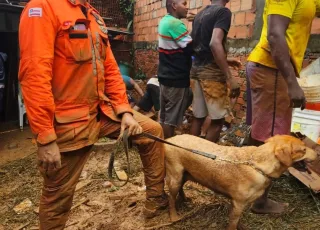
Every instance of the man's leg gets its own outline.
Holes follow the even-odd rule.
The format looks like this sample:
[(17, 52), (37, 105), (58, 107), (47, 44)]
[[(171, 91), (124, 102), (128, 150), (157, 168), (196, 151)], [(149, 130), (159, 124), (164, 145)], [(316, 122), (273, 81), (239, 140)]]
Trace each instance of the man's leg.
[(206, 106), (208, 113), (208, 117), (210, 117), (211, 121), (210, 125), (207, 132), (206, 139), (210, 141), (215, 143), (219, 141), (220, 135), (226, 116), (230, 115), (230, 97), (229, 99), (226, 83), (217, 82), (212, 80), (208, 80), (201, 82), (205, 85), (204, 90), (206, 96), (205, 101), (206, 99)]
[(153, 105), (151, 96), (147, 90), (143, 96), (142, 96), (140, 100), (134, 108), (137, 112), (138, 111), (140, 110), (136, 110), (135, 107), (139, 107), (138, 108), (143, 110), (144, 112), (148, 112), (152, 109)]
[(169, 96), (167, 91), (168, 91), (167, 87), (162, 85), (160, 85), (160, 105), (159, 120), (162, 127), (163, 128), (164, 136), (165, 139), (173, 136), (175, 127), (172, 126), (168, 124), (165, 124), (165, 123), (168, 118), (167, 105), (169, 102), (168, 98)]
[(83, 168), (90, 154), (91, 147), (86, 147), (79, 150), (73, 151), (71, 152), (61, 153), (61, 159), (62, 167), (55, 171), (47, 171), (49, 172), (40, 171), (44, 179), (42, 193), (40, 200), (40, 209), (39, 211), (40, 227), (41, 230), (61, 230), (65, 227), (72, 204), (73, 197), (76, 185), (78, 181)]
[(201, 128), (201, 132), (200, 136), (203, 137), (205, 137), (207, 134), (209, 128), (211, 124), (211, 120), (209, 116), (208, 115), (205, 119), (204, 123), (203, 123)]
[(286, 203), (280, 203), (268, 198), (268, 195), (270, 190), (272, 186), (272, 183), (265, 191), (265, 193), (261, 197), (256, 200), (251, 209), (252, 211), (253, 212), (257, 214), (280, 214), (284, 212), (288, 206), (288, 204)]
[[(164, 190), (165, 167), (164, 156), (164, 148), (163, 144), (154, 141), (144, 137), (133, 137), (133, 143), (137, 144), (140, 154), (143, 166), (145, 176), (146, 192), (146, 198), (147, 198), (144, 211), (145, 216), (149, 218), (153, 217), (157, 214), (158, 210), (165, 208), (169, 204)], [(135, 114), (135, 118), (143, 128), (144, 132), (149, 133), (163, 139), (164, 135), (161, 126), (156, 122), (152, 120), (147, 118), (140, 114)]]
[(252, 102), (251, 89), (249, 75), (251, 74), (250, 69), (247, 65), (246, 68), (246, 96), (247, 100), (246, 115), (246, 124), (248, 125), (252, 125)]
[(203, 117), (205, 118), (199, 118), (193, 117), (192, 123), (191, 125), (190, 134), (196, 136), (200, 136), (201, 132), (201, 128), (204, 123), (205, 119), (207, 118)]
[[(146, 192), (146, 196), (147, 200), (145, 206), (145, 213), (147, 217), (152, 217), (158, 210), (167, 206), (168, 202), (164, 194), (164, 179), (165, 175), (164, 158), (164, 151), (163, 144), (152, 140), (142, 136), (133, 136), (132, 139), (133, 143), (137, 145), (138, 147), (143, 166), (144, 175), (145, 175)], [(134, 112), (134, 117), (141, 126), (144, 132), (151, 134), (160, 138), (163, 138), (163, 132), (160, 124), (141, 114), (137, 112)], [(109, 136), (115, 138), (117, 138), (120, 133), (120, 123), (116, 122), (105, 116), (101, 116), (101, 129), (100, 136)]]
[[(260, 146), (263, 142), (263, 141), (277, 133), (280, 134), (289, 134), (284, 132), (283, 125), (287, 123), (286, 119), (291, 119), (286, 115), (286, 111), (289, 107), (289, 104), (286, 104), (288, 96), (283, 94), (287, 94), (286, 83), (276, 75), (276, 71), (251, 62), (247, 63), (247, 75), (250, 82), (252, 102), (252, 129), (251, 138), (248, 143), (249, 145)], [(287, 206), (287, 204), (276, 202), (268, 198), (268, 196), (271, 186), (265, 190), (264, 194), (261, 198), (257, 199), (252, 208), (252, 212), (264, 214), (273, 213), (279, 214), (283, 212)], [(275, 91), (275, 85), (277, 85), (277, 91)], [(278, 120), (280, 116), (281, 120)], [(290, 131), (290, 127), (288, 131)]]
[(151, 96), (152, 103), (154, 107), (155, 110), (158, 111), (160, 110), (160, 87), (155, 85), (152, 85), (150, 86), (148, 91)]
[(182, 124), (185, 113), (188, 108), (191, 104), (192, 100), (192, 92), (190, 88), (180, 88), (161, 86), (161, 98), (160, 105), (161, 103), (160, 116), (160, 122), (163, 128), (165, 138), (168, 138), (174, 136), (175, 127), (176, 127)]
[(163, 129), (164, 134), (164, 138), (166, 139), (174, 136), (175, 127), (168, 124), (166, 124), (162, 123), (161, 125)]
[(223, 125), (224, 119), (219, 119), (217, 120), (211, 120), (211, 123), (209, 128), (207, 132), (206, 139), (212, 142), (216, 142), (215, 143), (219, 141), (220, 135)]
[(250, 132), (248, 143), (248, 146), (254, 146), (258, 147), (264, 144), (264, 142), (259, 141), (253, 138), (252, 137)]
[[(253, 213), (262, 214), (279, 214), (285, 211), (285, 210), (288, 206), (288, 204), (286, 203), (280, 203), (272, 200), (268, 198), (268, 195), (272, 186), (272, 183), (265, 191), (265, 193), (259, 198), (255, 201), (251, 209)], [(256, 146), (258, 147), (265, 143), (262, 142), (254, 139), (250, 135), (248, 143), (248, 146)]]
[[(201, 128), (204, 124), (206, 120), (206, 118), (208, 114), (207, 107), (205, 99), (201, 85), (199, 81), (200, 80), (191, 80), (191, 85), (193, 93), (193, 99), (192, 104), (193, 114), (193, 118), (190, 131), (190, 134), (196, 136), (200, 136), (201, 132)], [(210, 127), (211, 120), (210, 118), (209, 125)]]

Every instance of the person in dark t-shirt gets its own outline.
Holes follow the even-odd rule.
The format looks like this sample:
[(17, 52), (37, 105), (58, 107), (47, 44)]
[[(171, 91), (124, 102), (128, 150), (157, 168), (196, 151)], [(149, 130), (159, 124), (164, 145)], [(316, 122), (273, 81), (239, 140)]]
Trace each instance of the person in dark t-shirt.
[[(229, 9), (225, 7), (229, 0), (212, 0), (212, 4), (206, 7), (194, 17), (193, 28), (191, 35), (193, 41), (194, 57), (195, 57), (191, 74), (192, 81), (191, 86), (194, 94), (193, 105), (192, 105), (194, 117), (191, 128), (191, 135), (199, 136), (201, 131), (201, 127), (207, 116), (211, 117), (211, 123), (206, 135), (206, 139), (214, 142), (218, 141), (225, 117), (231, 114), (229, 109), (230, 99), (229, 97), (234, 98), (238, 97), (240, 93), (239, 85), (232, 75), (228, 65), (240, 66), (239, 62), (235, 60), (228, 60), (225, 47), (228, 33), (231, 22), (231, 13)], [(228, 87), (230, 91), (230, 95), (228, 96)]]

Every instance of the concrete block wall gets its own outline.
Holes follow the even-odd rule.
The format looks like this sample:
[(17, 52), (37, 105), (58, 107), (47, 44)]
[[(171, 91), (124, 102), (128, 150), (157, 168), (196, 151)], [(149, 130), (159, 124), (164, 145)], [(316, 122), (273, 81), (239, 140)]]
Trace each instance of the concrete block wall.
[[(228, 36), (229, 56), (236, 57), (242, 62), (243, 66), (240, 71), (233, 71), (234, 76), (236, 76), (241, 86), (241, 95), (238, 102), (234, 108), (236, 117), (235, 122), (238, 123), (245, 118), (246, 102), (246, 93), (245, 66), (247, 57), (258, 41), (260, 36), (262, 24), (262, 15), (265, 0), (232, 0), (226, 5), (232, 11), (232, 18), (231, 27)], [(157, 73), (158, 60), (157, 43), (158, 35), (157, 31), (159, 22), (166, 13), (166, 7), (165, 9), (166, 0), (137, 0), (135, 5), (134, 28), (135, 65), (137, 69), (141, 69), (147, 76), (151, 76)], [(319, 36), (320, 32), (320, 19), (315, 19), (312, 28), (312, 35), (304, 64), (306, 66), (313, 60), (319, 56), (320, 50)], [(195, 14), (202, 10), (205, 6), (212, 4), (210, 0), (188, 0), (189, 12)], [(192, 28), (192, 22), (184, 21), (190, 32)]]

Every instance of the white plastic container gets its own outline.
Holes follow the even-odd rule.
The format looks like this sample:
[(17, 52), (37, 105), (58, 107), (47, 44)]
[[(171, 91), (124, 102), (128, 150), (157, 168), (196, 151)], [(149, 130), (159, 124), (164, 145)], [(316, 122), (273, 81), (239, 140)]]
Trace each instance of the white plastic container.
[(320, 111), (309, 110), (305, 110), (301, 111), (300, 109), (295, 109), (293, 112), (292, 122), (291, 127), (291, 131), (294, 132), (300, 132), (319, 144), (320, 144)]
[(299, 84), (304, 92), (308, 103), (319, 103), (320, 101), (320, 58), (318, 58), (318, 59), (314, 61), (300, 72), (300, 77), (298, 80)]
[(310, 75), (302, 77), (299, 79), (298, 80), (299, 84), (304, 92), (305, 94), (306, 100), (310, 103), (319, 103), (320, 101), (320, 74), (312, 74), (314, 75)]

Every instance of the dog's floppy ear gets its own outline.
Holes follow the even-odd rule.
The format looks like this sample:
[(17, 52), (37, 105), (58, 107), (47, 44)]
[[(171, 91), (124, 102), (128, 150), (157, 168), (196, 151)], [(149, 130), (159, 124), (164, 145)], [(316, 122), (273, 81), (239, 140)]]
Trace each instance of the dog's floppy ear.
[(288, 167), (292, 165), (293, 161), (292, 160), (292, 154), (291, 156), (292, 149), (291, 145), (287, 144), (278, 144), (280, 145), (276, 145), (275, 150), (275, 155), (278, 160), (284, 165)]
[(293, 150), (292, 159), (293, 161), (301, 159), (304, 157), (307, 151), (307, 149), (305, 145), (297, 145), (293, 144)]

